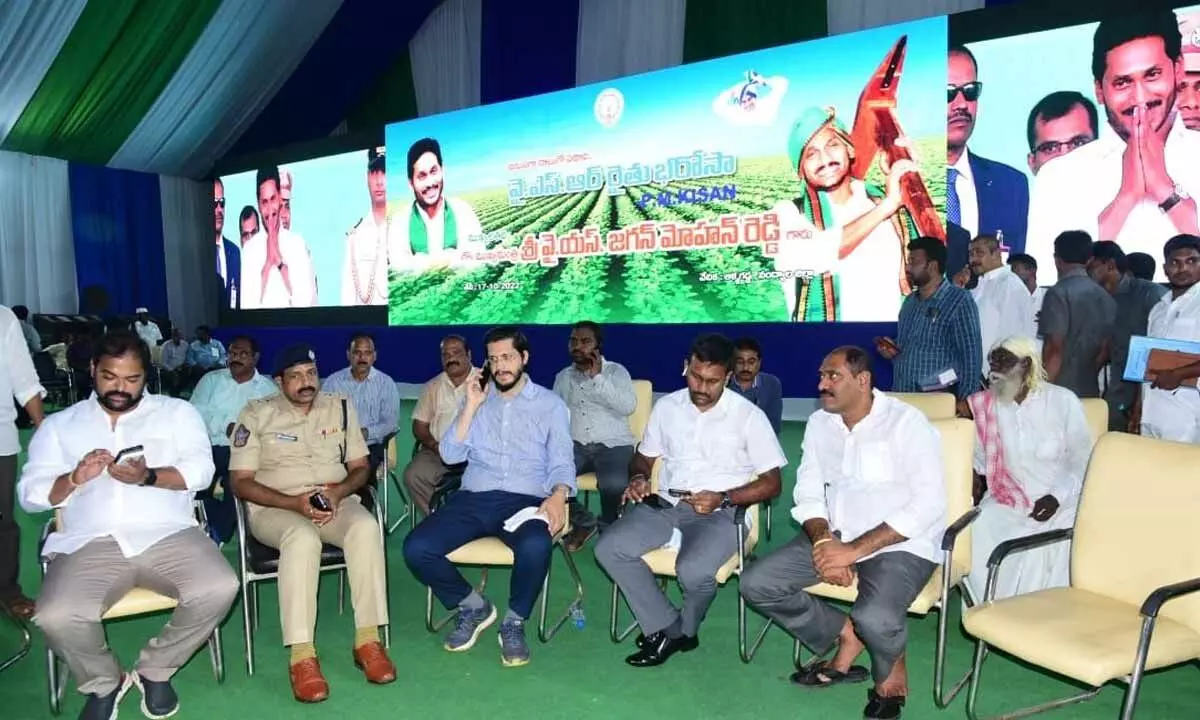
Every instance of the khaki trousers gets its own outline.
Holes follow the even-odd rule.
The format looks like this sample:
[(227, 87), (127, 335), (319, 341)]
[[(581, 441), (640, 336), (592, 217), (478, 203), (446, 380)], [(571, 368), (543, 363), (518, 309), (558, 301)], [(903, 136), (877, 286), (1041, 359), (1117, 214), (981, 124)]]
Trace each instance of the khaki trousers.
[(403, 472), (404, 481), (413, 502), (425, 515), (429, 515), (431, 499), (438, 484), (448, 470), (438, 454), (426, 448), (422, 447), (412, 459)]
[(342, 501), (335, 516), (329, 523), (319, 527), (309, 519), (287, 509), (251, 507), (248, 522), (250, 531), (257, 540), (280, 551), (278, 586), (283, 643), (287, 646), (313, 642), (317, 612), (317, 596), (322, 543), (327, 543), (344, 549), (356, 628), (377, 627), (388, 623), (384, 553), (380, 530), (374, 516), (362, 506), (357, 495)]

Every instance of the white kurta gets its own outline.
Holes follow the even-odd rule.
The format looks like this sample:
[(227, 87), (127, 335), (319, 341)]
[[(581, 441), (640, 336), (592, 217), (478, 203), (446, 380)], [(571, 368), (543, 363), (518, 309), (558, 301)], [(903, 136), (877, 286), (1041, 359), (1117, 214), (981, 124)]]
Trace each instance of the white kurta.
[(341, 306), (386, 305), (388, 301), (388, 251), (390, 222), (386, 219), (382, 225), (376, 222), (373, 213), (368, 213), (347, 235), (341, 285)]
[(1037, 331), (1034, 322), (1033, 298), (1022, 280), (1012, 272), (1010, 267), (1003, 265), (980, 276), (977, 286), (970, 291), (978, 307), (983, 351), (982, 374), (986, 377), (989, 371), (988, 354), (996, 344), (1013, 337), (1037, 338)]
[[(1183, 386), (1173, 391), (1153, 388), (1150, 383), (1143, 383), (1142, 394), (1141, 434), (1145, 436), (1185, 443), (1200, 444), (1200, 391), (1195, 387)], [(1149, 337), (1200, 342), (1200, 283), (1176, 299), (1168, 292), (1150, 312), (1147, 333)]]
[[(1074, 393), (1060, 386), (1044, 383), (1020, 404), (997, 401), (995, 407), (1005, 465), (1012, 478), (1023, 490), (1031, 506), (1014, 508), (999, 504), (989, 493), (980, 504), (981, 514), (972, 526), (972, 569), (967, 581), (976, 598), (982, 598), (987, 581), (987, 562), (994, 549), (1003, 541), (1051, 530), (1072, 527), (1088, 461), (1094, 442), (1080, 401)], [(1069, 584), (1070, 543), (1064, 542), (1011, 555), (1001, 565), (996, 594), (997, 599)], [(1053, 495), (1061, 503), (1058, 511), (1045, 523), (1031, 518), (1032, 504), (1045, 495)], [(985, 473), (984, 449), (976, 441), (974, 462), (975, 472)]]
[(271, 267), (264, 287), (262, 272), (267, 256), (267, 238), (263, 231), (258, 232), (246, 244), (242, 250), (241, 277), (242, 309), (309, 307), (317, 304), (316, 280), (310, 252), (305, 242), (300, 236), (281, 228), (279, 232), (279, 248), (283, 263), (287, 265), (290, 290), (285, 284), (280, 270)]
[(480, 252), (487, 248), (482, 239), (483, 232), (479, 219), (469, 204), (458, 198), (447, 197), (446, 201), (452, 209), (455, 217), (456, 235), (456, 248), (452, 250), (445, 249), (445, 212), (439, 212), (431, 218), (424, 211), (419, 215), (425, 225), (427, 237), (427, 252), (420, 254), (413, 253), (409, 236), (411, 203), (403, 213), (395, 215), (391, 221), (392, 227), (389, 233), (388, 261), (391, 267), (403, 271), (421, 272), (438, 267), (467, 267), (475, 265), (476, 261), (463, 259), (463, 253)]

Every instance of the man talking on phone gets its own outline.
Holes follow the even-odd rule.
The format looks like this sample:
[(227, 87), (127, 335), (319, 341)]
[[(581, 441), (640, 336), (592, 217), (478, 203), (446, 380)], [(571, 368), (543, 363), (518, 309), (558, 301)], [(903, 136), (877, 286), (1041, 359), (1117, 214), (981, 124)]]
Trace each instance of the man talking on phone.
[(273, 374), (281, 393), (250, 402), (240, 416), (232, 437), (230, 472), (235, 493), (246, 502), (248, 529), (258, 541), (280, 551), (278, 582), (283, 643), (290, 648), (289, 675), (294, 697), (304, 703), (325, 701), (330, 692), (316, 655), (314, 640), (322, 543), (344, 549), (355, 619), (354, 662), (373, 685), (394, 682), (397, 673), (380, 640), (378, 627), (387, 623), (384, 549), (375, 516), (362, 506), (357, 493), (370, 479), (368, 452), (354, 406), (346, 396), (321, 392), (315, 353), (306, 343), (284, 348), (275, 358)]
[[(676, 653), (698, 648), (698, 629), (717, 592), (716, 572), (739, 550), (735, 530), (746, 534), (747, 527), (735, 528), (735, 508), (763, 502), (781, 493), (780, 469), (788, 463), (767, 417), (757, 406), (727, 387), (734, 367), (735, 345), (723, 335), (703, 335), (693, 343), (686, 367), (687, 388), (661, 398), (653, 408), (642, 441), (634, 458), (625, 498), (635, 504), (601, 536), (594, 551), (598, 562), (623, 592), (642, 632), (635, 641), (639, 651), (625, 658), (634, 667), (660, 666)], [(676, 573), (684, 595), (683, 609), (676, 609), (658, 586), (652, 571), (641, 559), (646, 552), (669, 545), (677, 548)], [(662, 461), (657, 495), (652, 493), (649, 480), (655, 461)]]
[[(151, 367), (149, 347), (136, 334), (122, 329), (108, 334), (98, 342), (91, 367), (95, 391), (90, 397), (46, 418), (33, 438), (19, 488), (21, 506), (30, 513), (59, 509), (61, 521), (45, 542), (42, 553), (49, 563), (34, 617), (50, 648), (65, 661), (80, 691), (87, 696), (81, 719), (115, 719), (122, 696), (133, 686), (141, 690), (143, 715), (161, 719), (176, 713), (180, 702), (171, 684), (172, 675), (203, 645), (227, 613), (238, 592), (238, 579), (213, 542), (198, 527), (191, 507), (194, 494), (210, 485), (214, 468), (206, 429), (198, 412), (186, 401), (145, 392), (146, 372)], [(105, 642), (101, 616), (136, 585), (179, 600), (168, 624), (141, 652), (132, 672), (125, 673)]]

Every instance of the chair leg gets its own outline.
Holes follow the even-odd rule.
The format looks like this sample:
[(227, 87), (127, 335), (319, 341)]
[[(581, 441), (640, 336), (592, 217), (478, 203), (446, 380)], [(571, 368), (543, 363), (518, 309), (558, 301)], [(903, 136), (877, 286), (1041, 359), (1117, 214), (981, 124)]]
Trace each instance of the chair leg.
[[(966, 672), (949, 690), (945, 692), (945, 659), (946, 653), (950, 578), (948, 573), (943, 572), (942, 602), (938, 610), (938, 626), (935, 644), (935, 661), (934, 698), (936, 706), (940, 709), (945, 709), (967, 685), (971, 676), (971, 669)], [(958, 587), (964, 602), (969, 607), (974, 606), (975, 602), (964, 580)]]
[(448, 612), (446, 615), (435, 621), (434, 616), (434, 600), (431, 588), (427, 588), (426, 608), (425, 617), (425, 624), (426, 628), (429, 633), (437, 633), (459, 614), (457, 608)]
[(619, 607), (624, 595), (614, 581), (612, 588), (610, 616), (609, 633), (611, 641), (618, 644), (624, 641), (638, 626), (636, 621), (632, 623), (627, 627), (622, 630), (618, 630), (619, 616)]
[(769, 542), (772, 536), (772, 514), (773, 502), (769, 500), (764, 503), (765, 507), (765, 523), (764, 527), (765, 533), (765, 539)]
[(539, 614), (538, 635), (541, 642), (545, 643), (552, 639), (571, 616), (574, 609), (582, 604), (584, 597), (584, 588), (578, 570), (570, 554), (560, 540), (556, 544), (563, 557), (575, 586), (575, 595), (563, 614), (555, 620), (554, 624), (547, 630), (547, 610), (549, 601), (553, 561), (544, 580)]
[(214, 629), (214, 630), (208, 641), (210, 657), (213, 669), (214, 676), (218, 684), (223, 683), (225, 675), (224, 668), (222, 639), (220, 625)]
[(255, 593), (254, 584), (243, 581), (243, 610), (244, 634), (246, 649), (246, 663), (248, 676), (254, 676), (254, 652), (253, 637), (256, 624), (254, 620), (255, 613), (254, 602)]
[(17, 628), (21, 636), (21, 640), (18, 649), (10, 656), (0, 663), (0, 672), (2, 672), (26, 656), (29, 652), (32, 645), (30, 632), (26, 623), (18, 617), (6, 605), (0, 607), (13, 626)]
[[(1095, 698), (1103, 688), (1099, 687), (1087, 692), (1065, 698), (1027, 707), (1000, 715), (990, 716), (987, 720), (1014, 720), (1061, 707), (1086, 701)], [(975, 653), (971, 671), (966, 702), (966, 712), (969, 720), (981, 720), (976, 708), (978, 691), (980, 682), (982, 665), (988, 654), (987, 645), (981, 640), (977, 640)]]
[(754, 659), (773, 623), (770, 619), (767, 619), (756, 635), (754, 641), (748, 645), (747, 640), (747, 615), (748, 611), (746, 602), (739, 592), (738, 601), (738, 637), (739, 655), (742, 662), (748, 664)]
[(344, 568), (338, 572), (338, 611), (339, 615), (343, 615), (345, 606), (345, 590), (347, 570)]
[(257, 631), (259, 624), (259, 608), (258, 583), (251, 583), (251, 590), (252, 626), (255, 631)]
[(48, 698), (51, 713), (56, 716), (61, 713), (61, 703), (65, 687), (65, 678), (61, 678), (60, 674), (62, 669), (54, 652), (47, 647), (47, 664)]
[[(403, 501), (404, 509), (400, 516), (390, 523), (387, 528), (387, 534), (393, 533), (403, 524), (406, 519), (410, 521), (410, 528), (415, 527), (416, 521), (416, 508), (408, 497), (405, 491), (400, 477), (395, 473), (389, 471), (388, 475), (397, 492), (397, 496)], [(385, 514), (384, 517), (386, 523), (389, 516)], [(386, 492), (386, 483), (383, 483)]]

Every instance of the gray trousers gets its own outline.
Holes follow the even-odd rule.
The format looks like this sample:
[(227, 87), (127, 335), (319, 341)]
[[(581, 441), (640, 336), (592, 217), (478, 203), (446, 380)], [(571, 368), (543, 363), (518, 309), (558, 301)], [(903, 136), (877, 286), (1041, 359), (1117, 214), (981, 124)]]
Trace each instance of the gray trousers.
[(172, 534), (136, 557), (125, 558), (116, 541), (108, 536), (91, 541), (75, 552), (52, 556), (37, 603), (35, 622), (43, 631), (50, 647), (65, 661), (81, 693), (106, 695), (118, 686), (123, 675), (117, 659), (107, 647), (101, 616), (132, 588), (141, 587), (180, 600), (165, 628), (141, 650), (135, 670), (153, 682), (167, 681), (203, 644), (226, 615), (239, 590), (238, 578), (213, 541), (197, 527)]
[[(811, 542), (803, 531), (792, 540), (748, 567), (740, 579), (740, 592), (747, 602), (766, 615), (815, 653), (824, 654), (834, 646), (847, 617), (837, 608), (803, 590), (821, 582), (814, 567)], [(927, 583), (936, 567), (935, 563), (906, 552), (898, 551), (879, 554), (857, 564), (858, 596), (849, 615), (856, 633), (866, 646), (871, 657), (872, 675), (877, 684), (887, 678), (895, 662), (904, 652), (907, 634), (907, 609)]]
[[(673, 508), (660, 510), (641, 504), (634, 505), (601, 535), (595, 549), (596, 560), (623, 592), (643, 634), (648, 635), (667, 629), (679, 618), (684, 636), (695, 636), (717, 592), (716, 571), (737, 552), (737, 532), (732, 509), (719, 510), (709, 515), (699, 515), (687, 504), (681, 503)], [(682, 539), (676, 562), (676, 574), (684, 596), (683, 610), (677, 610), (659, 587), (650, 569), (641, 559), (642, 555), (669, 542), (675, 528), (680, 530)], [(739, 529), (745, 536), (745, 525)]]

